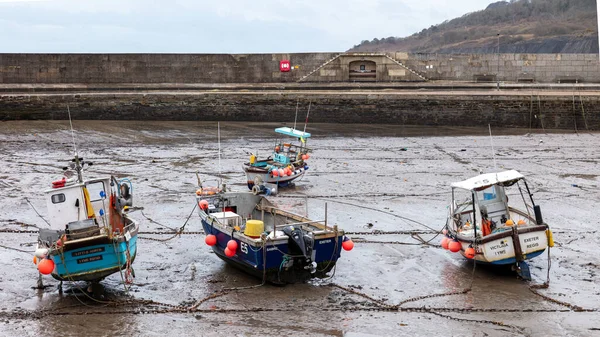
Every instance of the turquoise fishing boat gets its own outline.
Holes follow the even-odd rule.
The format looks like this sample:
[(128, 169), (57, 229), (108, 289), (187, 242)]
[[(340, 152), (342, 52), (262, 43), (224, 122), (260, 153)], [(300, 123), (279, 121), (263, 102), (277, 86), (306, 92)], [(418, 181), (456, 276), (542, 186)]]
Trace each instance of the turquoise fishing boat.
[(136, 258), (139, 223), (128, 216), (128, 211), (132, 205), (132, 185), (128, 179), (118, 179), (113, 176), (96, 179), (83, 179), (83, 166), (89, 164), (76, 155), (62, 179), (52, 182), (52, 188), (45, 192), (50, 228), (40, 228), (35, 256), (35, 261), (41, 274), (48, 274), (60, 281), (85, 281), (97, 283), (111, 274), (121, 272), (126, 283), (132, 282), (133, 274), (132, 264)]
[[(264, 183), (271, 184), (275, 184), (283, 187), (302, 177), (309, 168), (306, 161), (310, 156), (310, 150), (306, 145), (307, 140), (311, 137), (310, 133), (293, 128), (285, 127), (275, 128), (276, 133), (290, 138), (277, 140), (270, 155), (266, 158), (258, 158), (253, 153), (250, 157), (249, 162), (243, 163), (243, 168), (246, 175), (248, 188), (258, 193), (265, 189)], [(270, 194), (269, 190), (265, 190), (265, 194)]]

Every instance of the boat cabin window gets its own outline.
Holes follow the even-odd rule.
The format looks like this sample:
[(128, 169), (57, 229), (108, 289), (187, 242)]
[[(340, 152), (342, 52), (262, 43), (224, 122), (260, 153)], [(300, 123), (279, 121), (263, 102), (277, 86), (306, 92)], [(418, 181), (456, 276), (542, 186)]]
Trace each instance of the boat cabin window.
[(101, 192), (105, 192), (102, 194), (106, 195), (104, 184), (102, 181), (97, 181), (99, 182), (95, 182), (87, 184), (87, 188), (90, 196), (91, 202), (98, 201), (103, 199), (101, 196)]
[(59, 194), (55, 194), (51, 196), (51, 200), (53, 204), (61, 203), (65, 201), (66, 199), (65, 194), (61, 193)]

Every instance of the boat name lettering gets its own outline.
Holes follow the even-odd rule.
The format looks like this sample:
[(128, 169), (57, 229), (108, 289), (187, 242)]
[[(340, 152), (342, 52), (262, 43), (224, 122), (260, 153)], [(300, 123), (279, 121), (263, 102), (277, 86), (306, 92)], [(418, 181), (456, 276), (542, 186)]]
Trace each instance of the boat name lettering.
[(532, 248), (540, 246), (539, 245), (539, 243), (531, 243), (533, 244), (529, 244), (525, 247), (529, 248)]
[(524, 239), (524, 241), (525, 243), (534, 241), (538, 241), (539, 239), (539, 237), (535, 236), (537, 237), (533, 237)]
[(499, 244), (492, 246), (490, 246), (489, 250), (495, 250), (503, 248), (508, 247), (508, 244), (506, 243), (502, 243), (504, 244)]
[(277, 250), (277, 247), (270, 247), (272, 248), (267, 248), (267, 251), (272, 251)]
[(77, 263), (79, 264), (91, 262), (96, 261), (103, 260), (103, 259), (102, 255), (97, 255), (95, 256), (89, 257), (78, 259), (77, 258)]
[(501, 255), (506, 254), (506, 250), (505, 249), (500, 251), (494, 252), (495, 255)]
[(318, 243), (321, 244), (327, 244), (332, 242), (332, 240), (330, 239), (326, 240), (322, 240)]
[(80, 256), (97, 253), (103, 252), (105, 251), (105, 247), (99, 247), (97, 248), (86, 250), (75, 252), (72, 253), (72, 256), (75, 257)]

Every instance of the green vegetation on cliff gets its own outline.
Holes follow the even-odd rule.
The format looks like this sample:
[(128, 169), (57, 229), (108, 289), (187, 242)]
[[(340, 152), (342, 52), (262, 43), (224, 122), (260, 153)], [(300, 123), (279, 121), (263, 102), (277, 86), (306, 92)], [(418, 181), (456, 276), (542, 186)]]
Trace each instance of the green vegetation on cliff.
[(392, 37), (362, 41), (359, 45), (354, 46), (350, 51), (393, 51), (455, 53), (497, 53), (499, 37), (500, 52), (505, 53), (598, 53), (596, 0), (514, 0), (510, 2), (502, 1), (491, 4), (484, 10), (466, 14), (461, 17), (432, 26), (408, 37), (402, 38)]

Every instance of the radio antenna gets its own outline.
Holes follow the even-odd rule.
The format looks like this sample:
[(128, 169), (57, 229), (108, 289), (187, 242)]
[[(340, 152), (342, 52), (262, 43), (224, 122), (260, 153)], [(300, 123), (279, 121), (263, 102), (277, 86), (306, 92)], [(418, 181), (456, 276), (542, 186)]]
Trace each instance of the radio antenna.
[(72, 140), (75, 153), (78, 158), (78, 153), (74, 137), (74, 131), (72, 123), (72, 122), (69, 106), (67, 103), (67, 107), (69, 119), (71, 131), (72, 136)]
[(296, 113), (294, 122), (294, 126), (293, 129), (296, 129), (296, 125), (298, 113), (299, 103), (299, 99), (297, 100)]
[(309, 101), (309, 105), (308, 109), (305, 123), (304, 128), (303, 134), (304, 133), (306, 132), (306, 128), (308, 121), (311, 105), (311, 101)]
[(496, 163), (494, 147), (493, 142), (492, 134), (491, 130), (491, 126), (492, 125), (488, 124), (490, 139), (491, 146), (492, 150), (492, 153), (494, 165), (494, 169), (497, 170), (497, 166)]

